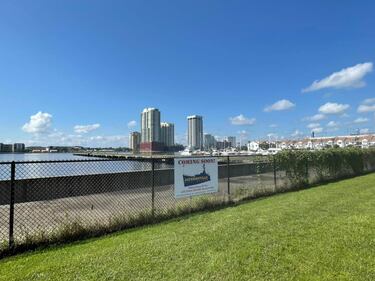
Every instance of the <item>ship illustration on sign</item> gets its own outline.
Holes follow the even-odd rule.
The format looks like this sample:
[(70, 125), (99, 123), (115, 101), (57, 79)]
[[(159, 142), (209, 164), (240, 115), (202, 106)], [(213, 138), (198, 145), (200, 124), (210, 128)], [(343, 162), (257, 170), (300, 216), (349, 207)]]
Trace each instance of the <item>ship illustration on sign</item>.
[(190, 186), (202, 183), (207, 182), (211, 180), (210, 175), (206, 173), (205, 168), (205, 164), (203, 164), (203, 172), (199, 174), (193, 175), (195, 176), (183, 175), (184, 185), (185, 186)]

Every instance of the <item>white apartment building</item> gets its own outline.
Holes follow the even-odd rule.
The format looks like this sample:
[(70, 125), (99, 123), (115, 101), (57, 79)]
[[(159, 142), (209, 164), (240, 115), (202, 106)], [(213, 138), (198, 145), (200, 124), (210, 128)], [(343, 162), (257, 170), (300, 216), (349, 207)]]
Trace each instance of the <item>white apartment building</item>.
[(138, 151), (140, 147), (141, 139), (141, 133), (139, 132), (131, 132), (129, 136), (129, 146), (133, 151), (134, 152)]
[(356, 147), (366, 148), (370, 147), (375, 146), (375, 134), (368, 134), (364, 135), (352, 135), (329, 137), (321, 137), (307, 138), (302, 140), (292, 141), (284, 141), (281, 147), (283, 149), (321, 149), (329, 147), (333, 147), (336, 146), (342, 148), (351, 146)]
[(175, 144), (174, 137), (174, 124), (172, 123), (162, 122), (161, 125), (161, 142), (164, 143), (165, 146), (170, 147), (174, 145)]
[(188, 123), (188, 146), (193, 149), (203, 149), (203, 117), (198, 115), (192, 115), (194, 116), (189, 116), (187, 117)]
[(160, 112), (158, 109), (154, 108), (145, 108), (141, 114), (141, 142), (159, 142), (161, 141), (160, 130)]
[(249, 141), (247, 145), (248, 151), (250, 151), (255, 152), (259, 150), (259, 142), (254, 141), (250, 141), (250, 143)]

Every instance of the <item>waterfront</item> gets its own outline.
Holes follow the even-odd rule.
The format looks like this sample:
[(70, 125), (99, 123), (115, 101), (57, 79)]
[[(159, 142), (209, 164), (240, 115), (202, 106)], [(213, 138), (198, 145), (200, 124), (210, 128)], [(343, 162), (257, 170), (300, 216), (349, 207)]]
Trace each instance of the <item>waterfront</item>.
[[(34, 163), (30, 162), (26, 163), (16, 163), (16, 179), (47, 178), (52, 177), (71, 176), (118, 173), (151, 170), (151, 163), (149, 162), (130, 160), (120, 160), (96, 161), (94, 157), (77, 156), (70, 153), (27, 153), (23, 154), (0, 154), (0, 180), (9, 180), (11, 171), (9, 162), (14, 161), (18, 162), (27, 161), (46, 161), (45, 163)], [(162, 168), (167, 166), (166, 164), (162, 164), (157, 167)], [(61, 161), (51, 163), (47, 161)], [(79, 160), (88, 160), (86, 163)], [(76, 162), (71, 162), (71, 160), (78, 160)], [(64, 162), (64, 160), (70, 160), (69, 162)], [(8, 162), (7, 165), (3, 162)]]
[(73, 153), (0, 153), (0, 163), (2, 162), (19, 161), (43, 161), (64, 160), (77, 160), (88, 159), (88, 157), (82, 156), (73, 155)]

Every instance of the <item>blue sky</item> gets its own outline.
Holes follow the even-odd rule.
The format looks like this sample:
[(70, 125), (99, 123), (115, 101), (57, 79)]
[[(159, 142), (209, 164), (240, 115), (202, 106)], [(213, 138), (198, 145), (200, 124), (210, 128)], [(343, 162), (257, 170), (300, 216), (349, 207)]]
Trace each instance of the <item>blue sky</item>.
[(359, 129), (364, 132), (375, 130), (375, 79), (373, 64), (375, 60), (375, 1), (114, 1), (34, 1), (0, 1), (0, 142), (24, 141), (28, 144), (118, 146), (126, 145), (129, 131), (139, 129), (140, 113), (144, 107), (158, 107), (162, 113), (162, 120), (175, 123), (177, 141), (184, 142), (187, 126), (186, 116), (194, 114), (204, 115), (204, 131), (220, 137), (242, 134), (244, 139), (267, 138), (268, 134), (280, 138), (304, 137), (315, 130), (317, 135), (344, 134)]

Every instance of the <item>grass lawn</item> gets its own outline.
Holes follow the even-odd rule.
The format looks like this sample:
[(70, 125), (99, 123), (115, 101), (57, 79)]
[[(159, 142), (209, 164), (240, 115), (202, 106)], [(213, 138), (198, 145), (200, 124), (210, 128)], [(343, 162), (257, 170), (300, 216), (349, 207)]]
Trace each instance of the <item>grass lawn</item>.
[(196, 214), (157, 225), (130, 230), (104, 237), (38, 251), (0, 260), (0, 280), (194, 280), (375, 280), (375, 173), (298, 192), (282, 194), (214, 212)]

